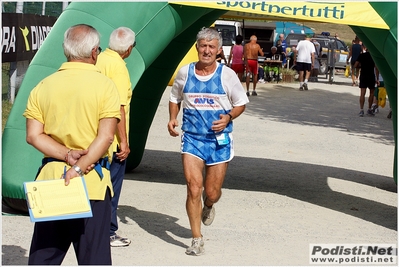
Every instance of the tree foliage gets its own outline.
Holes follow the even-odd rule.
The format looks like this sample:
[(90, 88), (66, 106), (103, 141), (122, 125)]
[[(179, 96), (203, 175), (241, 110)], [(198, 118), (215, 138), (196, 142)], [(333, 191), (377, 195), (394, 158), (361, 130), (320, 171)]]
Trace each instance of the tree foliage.
[[(43, 6), (43, 2), (23, 2), (23, 13), (28, 14), (37, 14), (41, 15), (42, 13)], [(62, 2), (45, 2), (45, 15), (59, 17), (62, 11)], [(2, 2), (2, 12), (5, 13), (15, 13), (16, 11), (17, 2)]]

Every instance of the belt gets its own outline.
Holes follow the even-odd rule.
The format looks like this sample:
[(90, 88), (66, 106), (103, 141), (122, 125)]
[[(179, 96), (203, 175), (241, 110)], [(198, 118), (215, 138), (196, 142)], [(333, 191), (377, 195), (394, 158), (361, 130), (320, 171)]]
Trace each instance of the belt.
[[(110, 170), (110, 164), (108, 160), (108, 157), (104, 157), (95, 163), (94, 170), (96, 171), (102, 181), (103, 176), (102, 169), (103, 168), (107, 168), (105, 169)], [(36, 181), (36, 179), (42, 169), (47, 163), (54, 162), (63, 162), (65, 161), (54, 158), (50, 157), (47, 157), (42, 159), (42, 164), (39, 168), (35, 178)]]

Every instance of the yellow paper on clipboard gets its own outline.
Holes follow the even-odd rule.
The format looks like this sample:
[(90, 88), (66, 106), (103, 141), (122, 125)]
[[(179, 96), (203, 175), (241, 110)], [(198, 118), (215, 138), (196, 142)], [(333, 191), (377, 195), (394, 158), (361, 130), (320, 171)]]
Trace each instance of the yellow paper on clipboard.
[(32, 222), (69, 219), (79, 218), (92, 217), (92, 213), (84, 178), (82, 177), (77, 177), (70, 180), (70, 184), (65, 187), (65, 179), (60, 179), (29, 182), (24, 182), (24, 187), (28, 204), (28, 208), (30, 216)]

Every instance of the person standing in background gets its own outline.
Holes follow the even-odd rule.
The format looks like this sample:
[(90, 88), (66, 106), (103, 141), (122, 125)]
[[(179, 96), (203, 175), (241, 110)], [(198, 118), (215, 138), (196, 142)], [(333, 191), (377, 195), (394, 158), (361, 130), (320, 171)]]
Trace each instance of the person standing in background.
[[(109, 241), (109, 228), (111, 216), (111, 198), (113, 194), (112, 185), (109, 170), (109, 147), (112, 142), (117, 124), (120, 119), (120, 102), (118, 92), (114, 83), (107, 77), (103, 75), (95, 65), (100, 50), (100, 35), (92, 26), (81, 24), (71, 27), (65, 32), (64, 37), (63, 47), (67, 62), (63, 63), (57, 72), (42, 80), (30, 93), (26, 109), (23, 115), (26, 117), (26, 139), (28, 143), (44, 154), (43, 164), (37, 176), (36, 181), (65, 178), (65, 186), (69, 185), (71, 179), (80, 176), (84, 178), (88, 192), (93, 217), (63, 220), (36, 222), (30, 248), (28, 265), (60, 265), (72, 243), (74, 247), (78, 265), (112, 265)], [(87, 150), (87, 154), (77, 157), (75, 150)], [(94, 170), (87, 170), (94, 164)]]
[(316, 39), (312, 39), (312, 43), (313, 43), (315, 47), (314, 64), (313, 68), (311, 71), (310, 79), (312, 82), (316, 82), (318, 81), (318, 77), (320, 65), (319, 58), (321, 48), (320, 44)]
[(373, 103), (371, 107), (373, 114), (379, 113), (379, 107), (378, 103), (379, 93), (379, 87), (384, 87), (384, 83), (383, 78), (376, 65), (375, 70), (376, 83), (373, 100)]
[(372, 109), (373, 98), (374, 96), (375, 84), (378, 83), (375, 76), (375, 71), (376, 67), (374, 61), (371, 56), (371, 55), (365, 45), (362, 45), (362, 52), (357, 59), (354, 65), (355, 69), (356, 68), (360, 67), (360, 74), (359, 81), (360, 95), (359, 99), (360, 109), (359, 116), (362, 117), (364, 116), (365, 95), (368, 87), (370, 91), (368, 101), (368, 108), (367, 115), (374, 116)]
[(251, 95), (250, 94), (249, 92), (250, 80), (250, 76), (252, 73), (253, 87), (252, 96), (256, 96), (257, 94), (256, 89), (256, 85), (258, 81), (258, 55), (264, 56), (264, 53), (262, 49), (258, 43), (257, 45), (257, 38), (254, 34), (250, 38), (250, 42), (244, 45), (244, 59), (246, 71), (246, 82), (247, 96)]
[(346, 63), (349, 64), (349, 60), (350, 60), (351, 68), (351, 74), (352, 82), (352, 86), (354, 86), (358, 85), (358, 81), (360, 73), (360, 68), (359, 66), (357, 67), (354, 66), (356, 61), (358, 57), (362, 51), (362, 48), (358, 36), (356, 36), (351, 47), (350, 46), (350, 50), (346, 60)]
[(226, 65), (227, 61), (225, 57), (223, 49), (217, 54), (217, 59), (216, 57), (217, 62), (223, 64), (222, 59)]
[(111, 79), (115, 84), (119, 93), (121, 119), (117, 126), (115, 137), (111, 147), (113, 156), (110, 168), (112, 184), (114, 192), (114, 196), (111, 201), (112, 205), (110, 232), (110, 246), (115, 247), (127, 246), (132, 242), (128, 238), (117, 235), (118, 225), (117, 210), (126, 168), (126, 160), (130, 152), (128, 137), (129, 135), (129, 121), (130, 105), (132, 93), (131, 83), (129, 73), (124, 60), (129, 57), (136, 44), (135, 37), (135, 33), (130, 29), (126, 27), (119, 27), (112, 32), (109, 39), (109, 47), (99, 55), (96, 65), (101, 71), (105, 75)]
[(282, 60), (281, 58), (282, 64), (282, 66), (285, 66), (287, 62), (287, 44), (286, 42), (284, 33), (280, 33), (282, 34), (279, 34), (279, 38), (276, 42), (275, 46), (277, 47), (278, 51), (278, 53), (282, 55)]
[(243, 38), (241, 35), (237, 35), (236, 38), (236, 43), (231, 47), (230, 54), (227, 65), (229, 66), (236, 72), (238, 77), (240, 81), (242, 81), (244, 70), (245, 69), (244, 62), (244, 48), (242, 44)]
[(295, 52), (294, 61), (294, 65), (296, 65), (296, 68), (299, 73), (300, 89), (299, 87), (299, 91), (308, 90), (308, 82), (311, 72), (314, 67), (315, 53), (315, 48), (314, 44), (310, 41), (311, 39), (308, 35), (305, 40), (300, 41), (297, 46)]

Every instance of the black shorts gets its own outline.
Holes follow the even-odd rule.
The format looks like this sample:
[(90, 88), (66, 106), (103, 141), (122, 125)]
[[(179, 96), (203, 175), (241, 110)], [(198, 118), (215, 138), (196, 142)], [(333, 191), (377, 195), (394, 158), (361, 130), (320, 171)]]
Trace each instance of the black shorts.
[(308, 71), (310, 72), (311, 70), (312, 63), (311, 65), (311, 63), (297, 62), (296, 65), (296, 70), (299, 71)]
[(64, 220), (47, 221), (35, 223), (34, 228), (29, 255), (28, 265), (61, 265), (62, 262), (72, 242), (74, 247), (78, 265), (112, 265), (110, 244), (109, 243), (109, 232), (111, 217), (111, 195), (109, 187), (105, 194), (105, 200), (90, 200), (93, 217)]
[(375, 88), (376, 83), (375, 81), (375, 77), (360, 77), (359, 82), (359, 88), (369, 88), (370, 90), (374, 90)]

